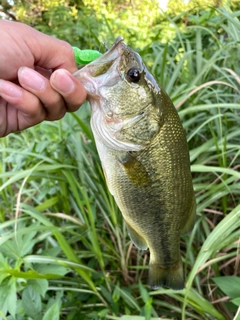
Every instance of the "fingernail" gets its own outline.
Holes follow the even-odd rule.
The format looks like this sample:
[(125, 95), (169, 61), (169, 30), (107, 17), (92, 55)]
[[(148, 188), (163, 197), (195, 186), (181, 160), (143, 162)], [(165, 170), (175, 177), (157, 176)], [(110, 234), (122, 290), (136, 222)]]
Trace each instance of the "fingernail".
[(0, 80), (0, 93), (3, 95), (5, 95), (12, 98), (20, 98), (22, 96), (23, 92), (21, 88), (14, 84), (10, 82), (2, 80)]
[(51, 84), (58, 90), (64, 93), (69, 93), (73, 91), (75, 87), (75, 84), (68, 74), (67, 74), (65, 70), (56, 70), (53, 75), (52, 79), (51, 80)]
[(46, 86), (46, 79), (37, 72), (35, 70), (25, 67), (21, 67), (18, 72), (19, 80), (22, 86), (32, 89), (36, 91), (42, 91)]

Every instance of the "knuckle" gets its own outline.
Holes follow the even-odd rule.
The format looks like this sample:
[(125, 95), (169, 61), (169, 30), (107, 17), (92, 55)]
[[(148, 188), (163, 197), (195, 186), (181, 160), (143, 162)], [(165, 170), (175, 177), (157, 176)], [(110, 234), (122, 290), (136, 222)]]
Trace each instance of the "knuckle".
[(62, 104), (62, 100), (60, 95), (55, 91), (51, 91), (48, 95), (48, 100), (43, 102), (45, 103), (43, 104), (53, 106), (57, 106)]
[(68, 112), (74, 112), (78, 110), (82, 104), (83, 103), (79, 104), (81, 103), (77, 104), (73, 104), (75, 105), (71, 104), (67, 104), (66, 107)]
[(50, 102), (49, 100), (47, 104), (44, 104), (44, 107), (46, 111), (46, 119), (52, 121), (58, 120), (64, 117), (64, 116), (66, 112), (66, 107), (63, 99), (59, 95), (55, 95), (55, 96)]
[(51, 121), (59, 120), (63, 118), (66, 113), (66, 109), (64, 108), (62, 108), (56, 112), (56, 110), (54, 110), (54, 112), (47, 110), (46, 120)]

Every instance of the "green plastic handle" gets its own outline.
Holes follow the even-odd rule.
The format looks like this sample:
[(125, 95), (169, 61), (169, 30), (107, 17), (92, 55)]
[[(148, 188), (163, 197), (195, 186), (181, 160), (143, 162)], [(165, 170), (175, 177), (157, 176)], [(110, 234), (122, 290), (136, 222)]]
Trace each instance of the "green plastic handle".
[(77, 47), (73, 47), (75, 46), (72, 47), (74, 51), (75, 59), (76, 63), (79, 64), (85, 65), (91, 62), (101, 56), (102, 54), (96, 50), (81, 50)]

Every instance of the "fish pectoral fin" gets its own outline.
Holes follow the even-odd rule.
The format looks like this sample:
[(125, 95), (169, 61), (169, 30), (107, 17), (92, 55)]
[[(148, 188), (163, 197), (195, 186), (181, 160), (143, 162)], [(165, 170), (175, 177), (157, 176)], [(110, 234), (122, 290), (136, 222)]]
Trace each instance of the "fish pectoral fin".
[(149, 177), (147, 172), (145, 168), (141, 162), (137, 159), (129, 152), (127, 152), (124, 158), (119, 159), (119, 161), (127, 175), (130, 181), (135, 185), (141, 187), (141, 186), (145, 186), (147, 185), (149, 181)]
[(128, 231), (130, 237), (132, 241), (138, 249), (143, 250), (147, 250), (148, 246), (145, 240), (125, 221)]
[(195, 222), (196, 214), (196, 205), (195, 196), (193, 196), (192, 199), (192, 205), (191, 207), (189, 216), (187, 221), (185, 225), (181, 231), (181, 235), (183, 235), (189, 233), (193, 228)]

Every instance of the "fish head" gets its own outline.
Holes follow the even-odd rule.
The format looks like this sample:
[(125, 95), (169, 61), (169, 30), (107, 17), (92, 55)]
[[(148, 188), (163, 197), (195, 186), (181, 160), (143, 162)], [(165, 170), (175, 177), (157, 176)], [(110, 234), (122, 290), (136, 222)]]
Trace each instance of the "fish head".
[(148, 71), (139, 54), (125, 44), (122, 37), (118, 37), (113, 45), (108, 51), (98, 58), (78, 71), (74, 74), (83, 84), (87, 91), (92, 111), (91, 125), (94, 133), (110, 147), (117, 150), (136, 151), (140, 150), (150, 143), (151, 139), (158, 132), (161, 119), (161, 111), (157, 102), (161, 97), (161, 89), (149, 71)]

